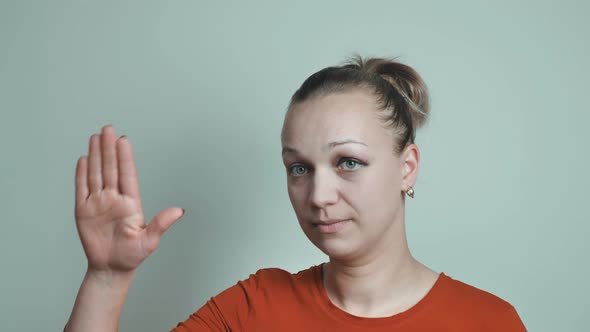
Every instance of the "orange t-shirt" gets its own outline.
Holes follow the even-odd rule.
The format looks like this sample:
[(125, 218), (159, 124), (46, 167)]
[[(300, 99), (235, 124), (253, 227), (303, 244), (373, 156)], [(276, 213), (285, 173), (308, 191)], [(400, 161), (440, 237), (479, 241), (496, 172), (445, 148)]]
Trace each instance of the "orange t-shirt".
[(302, 332), (325, 331), (351, 332), (432, 331), (442, 332), (479, 331), (524, 332), (526, 329), (515, 309), (511, 304), (492, 294), (459, 281), (441, 273), (431, 290), (416, 305), (405, 311), (389, 317), (369, 318), (354, 316), (335, 306), (328, 297), (322, 283), (322, 265), (317, 265), (294, 274), (277, 268), (261, 269), (247, 279), (239, 282), (211, 299), (185, 321), (178, 324), (171, 332), (237, 331), (268, 332)]

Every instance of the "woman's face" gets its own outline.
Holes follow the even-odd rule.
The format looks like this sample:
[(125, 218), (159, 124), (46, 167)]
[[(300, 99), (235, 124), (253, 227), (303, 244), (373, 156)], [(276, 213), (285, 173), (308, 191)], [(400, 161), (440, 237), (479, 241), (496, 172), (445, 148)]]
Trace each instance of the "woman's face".
[[(368, 255), (382, 244), (398, 240), (399, 227), (393, 227), (397, 223), (403, 223), (403, 190), (413, 183), (417, 170), (418, 148), (405, 149), (401, 157), (395, 156), (393, 130), (386, 128), (380, 119), (375, 97), (361, 88), (348, 91), (316, 97), (293, 106), (286, 116), (282, 135), (283, 161), (287, 171), (289, 196), (300, 225), (310, 241), (331, 258), (342, 259), (354, 259)], [(415, 161), (415, 165), (407, 162), (408, 156)]]

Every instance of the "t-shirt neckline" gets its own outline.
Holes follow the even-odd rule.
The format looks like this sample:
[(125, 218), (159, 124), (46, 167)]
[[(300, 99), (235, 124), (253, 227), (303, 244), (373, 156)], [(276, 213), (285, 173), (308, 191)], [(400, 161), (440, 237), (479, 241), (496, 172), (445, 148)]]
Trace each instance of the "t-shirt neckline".
[(362, 317), (351, 314), (334, 305), (328, 296), (323, 284), (322, 275), (323, 266), (326, 264), (322, 263), (313, 267), (314, 289), (319, 300), (320, 307), (335, 319), (342, 322), (365, 326), (388, 325), (402, 322), (414, 316), (428, 307), (439, 297), (438, 295), (442, 290), (444, 282), (447, 277), (444, 272), (440, 272), (438, 277), (434, 284), (424, 297), (413, 306), (402, 312), (386, 317)]

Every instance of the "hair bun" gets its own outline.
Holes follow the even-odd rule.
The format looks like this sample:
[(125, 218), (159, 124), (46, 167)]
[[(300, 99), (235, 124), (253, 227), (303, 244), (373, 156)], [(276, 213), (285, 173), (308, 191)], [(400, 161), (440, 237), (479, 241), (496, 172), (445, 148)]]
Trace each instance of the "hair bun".
[(357, 66), (360, 70), (375, 74), (386, 80), (400, 93), (407, 103), (411, 114), (413, 124), (415, 128), (420, 128), (426, 123), (430, 110), (429, 98), (427, 86), (421, 76), (411, 67), (391, 59), (381, 58), (370, 58), (363, 60), (361, 56), (357, 56), (352, 59), (352, 65)]

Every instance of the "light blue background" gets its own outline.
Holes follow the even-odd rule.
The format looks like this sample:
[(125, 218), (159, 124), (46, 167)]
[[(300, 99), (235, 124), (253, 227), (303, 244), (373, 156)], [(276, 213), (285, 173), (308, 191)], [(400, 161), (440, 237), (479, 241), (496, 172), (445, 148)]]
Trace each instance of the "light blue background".
[(73, 218), (75, 163), (87, 151), (89, 136), (111, 122), (120, 134), (127, 134), (134, 146), (145, 213), (148, 218), (169, 205), (187, 208), (187, 215), (166, 234), (157, 252), (143, 264), (131, 289), (121, 320), (121, 331), (168, 331), (199, 307), (206, 299), (262, 267), (277, 266), (295, 272), (325, 260), (323, 254), (309, 243), (298, 226), (286, 193), (286, 179), (281, 161), (279, 135), (285, 108), (292, 93), (308, 75), (323, 67), (341, 63), (349, 55), (397, 56), (424, 76), (432, 95), (432, 119), (416, 138), (423, 156), (415, 200), (408, 201), (407, 228), (412, 253), (429, 267), (500, 296), (514, 305), (530, 331), (586, 331), (590, 312), (589, 259), (590, 214), (588, 189), (590, 181), (588, 88), (590, 84), (589, 1), (290, 1), (14, 1), (0, 1), (0, 191), (1, 217), (0, 330), (60, 331), (69, 317), (86, 265)]

